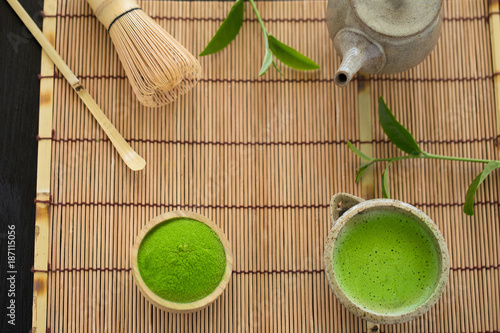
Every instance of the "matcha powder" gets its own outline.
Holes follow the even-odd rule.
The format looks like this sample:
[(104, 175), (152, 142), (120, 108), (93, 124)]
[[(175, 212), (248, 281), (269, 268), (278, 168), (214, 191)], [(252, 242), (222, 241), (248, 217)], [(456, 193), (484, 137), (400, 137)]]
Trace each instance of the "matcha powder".
[(150, 230), (139, 246), (137, 261), (140, 274), (146, 285), (157, 295), (169, 301), (180, 303), (189, 303), (202, 299), (214, 291), (219, 284), (225, 272), (226, 260), (224, 248), (220, 240), (214, 231), (202, 222), (187, 218), (179, 218), (162, 223)]

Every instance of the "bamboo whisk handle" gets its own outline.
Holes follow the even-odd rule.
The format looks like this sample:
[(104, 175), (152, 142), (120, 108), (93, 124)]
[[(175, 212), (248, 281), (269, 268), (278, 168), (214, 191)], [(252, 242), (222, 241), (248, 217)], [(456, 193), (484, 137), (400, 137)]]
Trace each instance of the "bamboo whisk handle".
[(139, 9), (140, 8), (135, 0), (87, 0), (87, 1), (93, 10), (96, 16), (103, 25), (109, 30), (113, 22), (124, 14), (132, 10)]

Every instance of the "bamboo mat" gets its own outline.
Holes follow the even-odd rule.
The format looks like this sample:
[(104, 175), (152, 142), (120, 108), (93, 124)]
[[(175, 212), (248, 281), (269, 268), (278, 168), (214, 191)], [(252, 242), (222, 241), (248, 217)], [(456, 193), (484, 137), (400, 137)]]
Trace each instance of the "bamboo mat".
[[(380, 178), (384, 165), (379, 165), (358, 185), (353, 180), (360, 161), (347, 147), (346, 138), (378, 157), (398, 155), (379, 127), (375, 107), (381, 94), (401, 122), (410, 129), (424, 149), (432, 153), (500, 159), (496, 144), (498, 137), (489, 21), (500, 19), (496, 12), (489, 16), (487, 0), (444, 0), (444, 19), (442, 36), (434, 52), (419, 66), (400, 75), (359, 78), (341, 90), (334, 85), (333, 74), (339, 63), (324, 22), (326, 1), (280, 1), (258, 2), (258, 7), (270, 33), (316, 60), (322, 69), (313, 73), (296, 72), (283, 67), (284, 78), (273, 69), (262, 78), (257, 77), (263, 55), (261, 31), (247, 3), (244, 26), (235, 41), (220, 54), (201, 58), (203, 78), (192, 91), (173, 104), (161, 109), (145, 109), (136, 101), (104, 27), (95, 18), (85, 1), (45, 0), (44, 31), (116, 127), (148, 163), (144, 171), (135, 173), (129, 171), (75, 93), (46, 58), (42, 58), (38, 181), (33, 332), (140, 332), (365, 332), (365, 324), (345, 310), (330, 291), (323, 269), (323, 248), (329, 228), (329, 199), (340, 190), (367, 198), (381, 196)], [(436, 222), (449, 246), (451, 261), (450, 280), (441, 300), (425, 315), (402, 325), (382, 326), (383, 332), (496, 332), (500, 331), (499, 178), (496, 172), (478, 191), (476, 214), (472, 219), (461, 212), (467, 186), (481, 169), (478, 165), (440, 161), (416, 161), (393, 164), (389, 180), (392, 197), (418, 206)], [(130, 250), (136, 234), (145, 223), (159, 213), (179, 209), (193, 210), (210, 218), (226, 233), (234, 252), (234, 270), (228, 288), (217, 302), (200, 312), (176, 316), (159, 310), (145, 301), (134, 284), (130, 268)], [(142, 7), (195, 55), (201, 52), (231, 7), (231, 2), (142, 1)]]

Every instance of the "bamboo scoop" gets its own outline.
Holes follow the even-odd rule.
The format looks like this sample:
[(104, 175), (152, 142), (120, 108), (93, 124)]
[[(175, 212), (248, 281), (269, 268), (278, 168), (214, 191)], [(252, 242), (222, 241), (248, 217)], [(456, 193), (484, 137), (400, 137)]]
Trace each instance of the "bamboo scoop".
[(134, 171), (142, 170), (146, 164), (145, 160), (134, 151), (104, 114), (94, 100), (82, 85), (78, 79), (47, 39), (45, 37), (42, 32), (24, 9), (17, 0), (7, 0), (7, 1), (36, 39), (50, 58), (73, 88), (88, 108), (108, 137), (121, 157), (128, 167)]
[(87, 0), (100, 22), (105, 26), (108, 31), (137, 99), (145, 106), (158, 107), (170, 103), (180, 95), (190, 90), (200, 77), (201, 68), (199, 63), (194, 56), (141, 9), (135, 0)]

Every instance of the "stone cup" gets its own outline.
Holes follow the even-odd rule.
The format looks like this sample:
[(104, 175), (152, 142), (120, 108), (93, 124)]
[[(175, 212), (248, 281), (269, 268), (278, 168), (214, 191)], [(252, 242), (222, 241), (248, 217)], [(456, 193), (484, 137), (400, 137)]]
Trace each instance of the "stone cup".
[[(330, 204), (331, 214), (331, 228), (326, 242), (324, 254), (325, 270), (329, 285), (340, 302), (352, 313), (366, 320), (368, 327), (367, 332), (379, 332), (379, 324), (397, 324), (411, 320), (423, 314), (431, 308), (437, 301), (444, 290), (448, 280), (450, 267), (448, 250), (442, 235), (437, 226), (428, 216), (413, 206), (396, 200), (384, 199), (365, 200), (345, 193), (340, 193), (333, 196)], [(431, 295), (421, 304), (403, 313), (375, 312), (360, 306), (347, 295), (338, 283), (333, 263), (334, 246), (341, 230), (348, 225), (353, 217), (361, 213), (380, 210), (387, 210), (399, 212), (412, 217), (427, 233), (430, 237), (438, 255), (438, 277)]]

